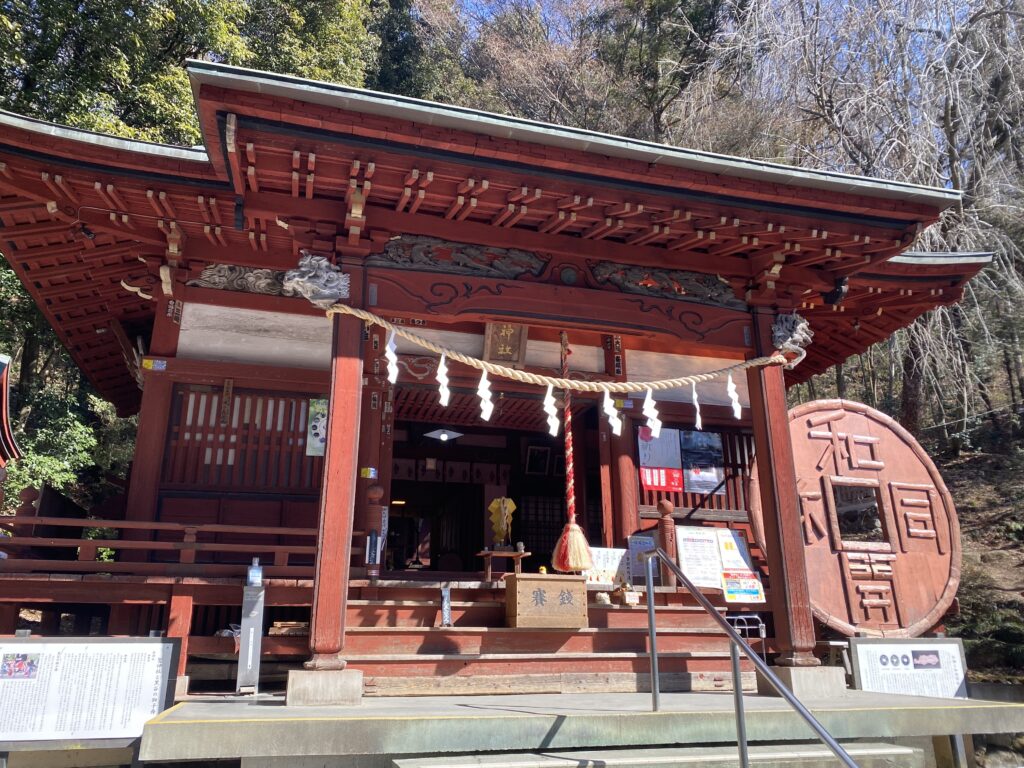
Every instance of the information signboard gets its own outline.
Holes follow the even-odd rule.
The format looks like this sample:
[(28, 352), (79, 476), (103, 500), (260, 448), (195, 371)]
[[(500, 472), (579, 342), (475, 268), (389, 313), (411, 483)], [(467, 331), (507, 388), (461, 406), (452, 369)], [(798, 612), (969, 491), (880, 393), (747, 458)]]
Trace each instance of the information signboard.
[(124, 738), (141, 736), (145, 722), (173, 704), (174, 687), (170, 682), (177, 669), (179, 640), (164, 638), (2, 638), (0, 642), (0, 741), (23, 741)]
[(850, 646), (855, 688), (873, 692), (946, 698), (967, 698), (966, 669), (962, 642), (955, 638), (920, 638), (914, 639), (850, 638)]
[(722, 565), (716, 529), (698, 526), (676, 526), (677, 559), (681, 570), (698, 588), (722, 589)]

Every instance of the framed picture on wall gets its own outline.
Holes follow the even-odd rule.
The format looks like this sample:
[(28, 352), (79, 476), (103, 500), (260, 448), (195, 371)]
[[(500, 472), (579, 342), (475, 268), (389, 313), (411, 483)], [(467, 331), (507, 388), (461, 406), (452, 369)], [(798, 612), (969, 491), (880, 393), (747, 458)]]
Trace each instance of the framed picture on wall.
[(547, 475), (550, 455), (550, 448), (543, 446), (528, 446), (526, 456), (525, 475)]

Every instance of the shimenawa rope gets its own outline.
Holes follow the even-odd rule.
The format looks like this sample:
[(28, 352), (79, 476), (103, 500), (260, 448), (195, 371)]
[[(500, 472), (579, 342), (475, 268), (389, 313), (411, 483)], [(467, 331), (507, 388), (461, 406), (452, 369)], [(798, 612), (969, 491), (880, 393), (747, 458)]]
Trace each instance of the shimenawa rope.
[(560, 377), (554, 377), (511, 368), (472, 357), (435, 343), (401, 326), (396, 325), (368, 311), (342, 304), (336, 304), (326, 311), (326, 315), (347, 314), (390, 331), (427, 350), (493, 375), (525, 383), (581, 392), (604, 393), (636, 393), (672, 389), (706, 382), (727, 374), (752, 368), (787, 364), (787, 358), (779, 353), (755, 358), (712, 371), (675, 378), (644, 382), (586, 381)]

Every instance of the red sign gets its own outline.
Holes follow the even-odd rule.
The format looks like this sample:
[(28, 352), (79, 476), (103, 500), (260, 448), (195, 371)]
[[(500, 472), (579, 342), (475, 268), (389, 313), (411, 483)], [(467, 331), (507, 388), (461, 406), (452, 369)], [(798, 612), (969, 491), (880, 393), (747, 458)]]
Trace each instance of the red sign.
[(644, 489), (650, 491), (683, 492), (683, 473), (681, 469), (654, 467), (640, 467), (641, 483)]

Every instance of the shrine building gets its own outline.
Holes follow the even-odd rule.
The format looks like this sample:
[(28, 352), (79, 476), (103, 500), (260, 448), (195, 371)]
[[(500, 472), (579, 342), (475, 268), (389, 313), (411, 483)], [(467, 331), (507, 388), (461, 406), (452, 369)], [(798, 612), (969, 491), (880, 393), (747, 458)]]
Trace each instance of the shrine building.
[[(259, 557), (266, 589), (264, 679), (281, 681), (291, 668), (360, 670), (365, 695), (639, 689), (648, 669), (645, 601), (656, 602), (664, 690), (712, 690), (730, 685), (728, 641), (667, 570), (652, 590), (626, 564), (646, 534), (679, 558), (678, 537), (712, 529), (736, 532), (766, 602), (727, 600), (728, 588), (705, 588), (716, 607), (765, 627), (750, 642), (779, 666), (816, 666), (824, 640), (862, 633), (909, 638), (941, 629), (959, 584), (960, 546), (955, 511), (938, 473), (910, 435), (877, 412), (844, 400), (787, 407), (787, 389), (889, 337), (932, 308), (953, 304), (990, 255), (914, 251), (917, 236), (960, 198), (959, 192), (711, 154), (207, 62), (189, 64), (204, 146), (185, 148), (120, 139), (0, 112), (0, 249), (95, 390), (124, 416), (138, 414), (137, 447), (124, 495), (84, 511), (49, 489), (24, 494), (17, 516), (0, 523), (0, 635), (13, 634), (21, 609), (41, 611), (40, 630), (106, 636), (165, 634), (182, 640), (179, 674), (192, 691), (230, 688), (246, 569)], [(520, 569), (548, 598), (585, 602), (577, 626), (527, 624), (509, 609), (502, 573)], [(572, 511), (598, 562), (581, 593), (560, 588), (550, 558)], [(18, 454), (9, 432), (0, 430), (0, 467)]]

